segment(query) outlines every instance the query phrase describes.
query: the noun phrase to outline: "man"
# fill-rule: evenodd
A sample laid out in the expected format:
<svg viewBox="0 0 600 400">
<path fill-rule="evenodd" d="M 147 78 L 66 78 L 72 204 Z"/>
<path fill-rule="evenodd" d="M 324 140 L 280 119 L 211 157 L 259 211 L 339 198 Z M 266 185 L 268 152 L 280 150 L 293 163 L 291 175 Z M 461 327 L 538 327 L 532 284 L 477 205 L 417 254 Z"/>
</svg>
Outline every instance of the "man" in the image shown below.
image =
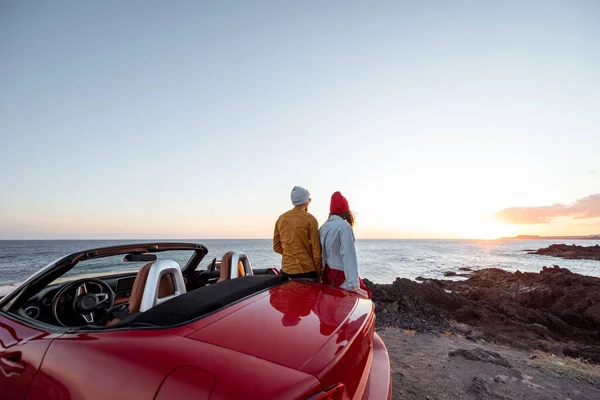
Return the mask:
<svg viewBox="0 0 600 400">
<path fill-rule="evenodd" d="M 281 215 L 276 222 L 274 231 L 273 246 L 274 251 L 282 255 L 282 273 L 292 278 L 301 278 L 320 279 L 321 271 L 321 245 L 318 230 L 318 223 L 315 217 L 308 213 L 308 207 L 311 201 L 309 191 L 296 185 L 291 191 L 291 200 L 294 208 Z"/>
</svg>

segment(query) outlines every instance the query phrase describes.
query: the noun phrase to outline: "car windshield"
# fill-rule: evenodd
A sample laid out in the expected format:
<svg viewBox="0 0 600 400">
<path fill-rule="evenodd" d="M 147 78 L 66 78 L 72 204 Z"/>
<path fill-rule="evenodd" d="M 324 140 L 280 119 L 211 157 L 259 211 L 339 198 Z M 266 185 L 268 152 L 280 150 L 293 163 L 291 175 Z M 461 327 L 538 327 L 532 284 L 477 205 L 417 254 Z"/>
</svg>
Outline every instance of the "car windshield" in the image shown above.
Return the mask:
<svg viewBox="0 0 600 400">
<path fill-rule="evenodd" d="M 90 278 L 117 274 L 134 273 L 150 261 L 124 261 L 126 254 L 85 260 L 76 264 L 73 268 L 52 283 L 58 283 L 71 280 L 89 277 Z M 167 251 L 151 253 L 157 256 L 157 261 L 164 260 L 171 260 L 177 262 L 182 269 L 194 253 L 194 250 L 170 250 Z"/>
</svg>

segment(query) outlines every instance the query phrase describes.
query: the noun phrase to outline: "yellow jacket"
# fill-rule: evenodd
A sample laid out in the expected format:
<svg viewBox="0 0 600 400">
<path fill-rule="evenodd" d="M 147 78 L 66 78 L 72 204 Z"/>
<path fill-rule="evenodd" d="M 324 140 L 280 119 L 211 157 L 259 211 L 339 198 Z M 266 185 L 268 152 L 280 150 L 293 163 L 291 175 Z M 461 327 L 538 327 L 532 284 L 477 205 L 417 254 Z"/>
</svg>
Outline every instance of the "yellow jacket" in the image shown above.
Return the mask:
<svg viewBox="0 0 600 400">
<path fill-rule="evenodd" d="M 274 251 L 282 255 L 282 271 L 288 274 L 298 274 L 316 271 L 320 275 L 322 270 L 321 259 L 321 245 L 319 237 L 318 222 L 314 216 L 304 210 L 300 205 L 281 215 L 278 219 L 275 225 L 273 241 L 273 247 Z"/>
</svg>

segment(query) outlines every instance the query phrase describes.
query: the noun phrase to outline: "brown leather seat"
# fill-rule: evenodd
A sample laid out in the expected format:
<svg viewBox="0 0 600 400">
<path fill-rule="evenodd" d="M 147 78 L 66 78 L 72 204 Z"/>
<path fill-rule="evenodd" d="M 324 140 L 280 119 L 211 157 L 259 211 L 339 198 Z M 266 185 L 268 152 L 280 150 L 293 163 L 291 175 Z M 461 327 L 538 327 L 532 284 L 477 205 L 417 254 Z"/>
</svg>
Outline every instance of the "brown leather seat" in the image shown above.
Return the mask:
<svg viewBox="0 0 600 400">
<path fill-rule="evenodd" d="M 230 272 L 232 265 L 231 266 L 232 260 L 232 256 L 234 253 L 233 251 L 229 251 L 223 256 L 221 260 L 220 273 L 220 277 L 218 281 L 219 282 L 230 279 Z M 242 261 L 238 261 L 238 276 L 245 276 L 245 272 Z"/>
<path fill-rule="evenodd" d="M 128 303 L 128 314 L 131 314 L 139 312 L 150 268 L 154 263 L 154 261 L 143 266 L 138 272 L 136 276 Z M 166 274 L 161 277 L 158 294 L 158 298 L 163 298 L 174 294 L 175 290 L 172 277 L 170 274 Z M 115 318 L 106 322 L 106 326 L 112 326 L 117 324 L 121 321 L 119 318 Z"/>
</svg>

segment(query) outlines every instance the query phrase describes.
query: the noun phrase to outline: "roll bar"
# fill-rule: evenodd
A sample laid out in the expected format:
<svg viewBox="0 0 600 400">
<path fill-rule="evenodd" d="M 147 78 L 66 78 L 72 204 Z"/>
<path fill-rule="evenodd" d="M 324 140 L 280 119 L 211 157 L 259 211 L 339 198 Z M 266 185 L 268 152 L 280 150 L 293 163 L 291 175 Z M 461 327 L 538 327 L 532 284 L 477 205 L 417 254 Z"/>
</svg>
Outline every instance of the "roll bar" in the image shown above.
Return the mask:
<svg viewBox="0 0 600 400">
<path fill-rule="evenodd" d="M 186 288 L 181 270 L 177 262 L 170 260 L 162 260 L 156 262 L 150 267 L 145 285 L 140 307 L 140 312 L 146 311 L 154 306 L 162 303 L 186 292 Z M 174 294 L 162 298 L 158 298 L 159 287 L 162 276 L 167 274 L 171 275 L 174 287 Z"/>
<path fill-rule="evenodd" d="M 246 253 L 242 252 L 234 252 L 231 257 L 231 263 L 230 274 L 229 279 L 231 279 L 239 277 L 239 272 L 237 266 L 241 260 L 245 275 L 253 275 L 253 272 L 250 261 Z"/>
</svg>

